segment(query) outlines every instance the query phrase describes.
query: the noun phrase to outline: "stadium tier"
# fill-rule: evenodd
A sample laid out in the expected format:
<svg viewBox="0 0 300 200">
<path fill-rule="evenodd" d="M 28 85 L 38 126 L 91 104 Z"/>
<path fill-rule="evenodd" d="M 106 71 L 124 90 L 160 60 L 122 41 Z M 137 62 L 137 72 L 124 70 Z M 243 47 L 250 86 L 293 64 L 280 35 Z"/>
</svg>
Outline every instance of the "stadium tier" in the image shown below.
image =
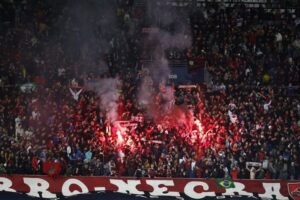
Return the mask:
<svg viewBox="0 0 300 200">
<path fill-rule="evenodd" d="M 82 194 L 73 198 L 134 199 L 142 198 L 217 199 L 221 198 L 242 199 L 250 198 L 269 199 L 299 199 L 300 159 L 300 15 L 299 1 L 253 0 L 65 0 L 1 0 L 0 5 L 0 198 L 69 198 L 73 195 Z"/>
</svg>

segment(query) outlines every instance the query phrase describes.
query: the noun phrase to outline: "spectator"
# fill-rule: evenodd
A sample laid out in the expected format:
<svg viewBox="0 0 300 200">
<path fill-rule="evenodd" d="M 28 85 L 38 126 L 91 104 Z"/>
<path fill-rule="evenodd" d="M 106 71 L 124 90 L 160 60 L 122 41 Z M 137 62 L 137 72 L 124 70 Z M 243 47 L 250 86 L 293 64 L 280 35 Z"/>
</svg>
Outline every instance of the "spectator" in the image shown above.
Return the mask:
<svg viewBox="0 0 300 200">
<path fill-rule="evenodd" d="M 253 166 L 251 166 L 251 169 L 249 163 L 246 163 L 246 169 L 249 171 L 250 175 L 250 179 L 256 179 L 256 173 L 262 170 L 261 167 L 260 165 L 258 169 L 257 169 Z M 262 175 L 259 177 L 264 177 Z"/>
</svg>

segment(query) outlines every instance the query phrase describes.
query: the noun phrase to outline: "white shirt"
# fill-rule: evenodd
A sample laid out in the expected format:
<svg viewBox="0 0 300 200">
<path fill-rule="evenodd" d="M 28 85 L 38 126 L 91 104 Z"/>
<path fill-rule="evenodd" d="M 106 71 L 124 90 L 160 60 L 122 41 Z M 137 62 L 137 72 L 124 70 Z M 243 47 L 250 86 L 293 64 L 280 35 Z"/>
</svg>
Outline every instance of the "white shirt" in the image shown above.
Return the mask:
<svg viewBox="0 0 300 200">
<path fill-rule="evenodd" d="M 25 133 L 26 136 L 31 136 L 33 133 L 33 131 L 31 130 L 26 130 Z"/>
<path fill-rule="evenodd" d="M 265 111 L 268 111 L 269 110 L 269 106 L 270 106 L 272 101 L 268 102 L 270 103 L 265 103 L 263 106 Z"/>
<path fill-rule="evenodd" d="M 191 163 L 191 170 L 194 170 L 196 165 L 196 162 L 193 160 Z"/>
<path fill-rule="evenodd" d="M 16 119 L 15 117 L 15 127 L 20 127 L 21 125 L 21 120 L 18 116 Z"/>
<path fill-rule="evenodd" d="M 58 71 L 58 76 L 61 76 L 65 74 L 65 69 L 63 68 L 59 68 Z"/>
<path fill-rule="evenodd" d="M 67 154 L 71 154 L 71 147 L 69 145 L 67 148 Z"/>
<path fill-rule="evenodd" d="M 40 114 L 39 112 L 33 111 L 32 112 L 32 117 L 34 120 L 39 118 Z"/>
<path fill-rule="evenodd" d="M 282 41 L 282 37 L 281 33 L 278 32 L 275 36 L 276 38 L 277 43 L 278 42 Z"/>
</svg>

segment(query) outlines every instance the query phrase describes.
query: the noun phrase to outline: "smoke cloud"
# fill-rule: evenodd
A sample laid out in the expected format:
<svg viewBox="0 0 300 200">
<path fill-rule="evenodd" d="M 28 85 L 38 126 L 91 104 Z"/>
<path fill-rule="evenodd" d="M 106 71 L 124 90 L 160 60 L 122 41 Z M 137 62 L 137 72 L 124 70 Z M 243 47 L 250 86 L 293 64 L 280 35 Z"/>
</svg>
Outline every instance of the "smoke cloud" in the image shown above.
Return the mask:
<svg viewBox="0 0 300 200">
<path fill-rule="evenodd" d="M 148 1 L 147 10 L 148 22 L 146 23 L 156 31 L 150 31 L 144 41 L 145 50 L 152 58 L 152 62 L 146 66 L 142 74 L 143 78 L 140 87 L 139 86 L 138 99 L 139 103 L 144 105 L 148 117 L 154 118 L 155 121 L 159 121 L 167 114 L 172 117 L 174 113 L 181 119 L 185 119 L 190 118 L 189 114 L 183 109 L 174 108 L 175 97 L 174 96 L 174 87 L 168 83 L 169 76 L 171 71 L 169 66 L 169 62 L 166 54 L 169 49 L 177 48 L 182 50 L 190 47 L 191 43 L 190 28 L 187 24 L 188 14 L 187 10 L 179 12 L 170 6 L 166 7 L 162 6 L 157 6 L 156 2 Z M 179 120 L 168 119 L 171 121 L 177 121 Z"/>
<path fill-rule="evenodd" d="M 61 15 L 56 24 L 55 31 L 57 29 L 59 45 L 61 48 L 72 67 L 76 69 L 75 77 L 80 77 L 84 79 L 86 88 L 95 92 L 99 98 L 99 104 L 101 109 L 106 112 L 106 117 L 112 122 L 118 119 L 118 108 L 119 88 L 122 82 L 117 78 L 99 78 L 108 73 L 109 68 L 105 59 L 105 55 L 109 53 L 112 49 L 114 44 L 114 38 L 122 32 L 119 28 L 116 13 L 116 6 L 113 1 L 101 0 L 72 0 L 67 2 L 62 11 Z M 86 81 L 91 74 L 90 80 L 91 81 Z"/>
<path fill-rule="evenodd" d="M 121 85 L 121 81 L 117 78 L 106 78 L 95 81 L 89 81 L 85 82 L 85 86 L 90 90 L 95 91 L 98 97 L 100 97 L 100 108 L 104 111 L 106 112 L 106 117 L 107 117 L 109 121 L 113 122 L 117 120 L 118 118 L 118 108 L 119 90 Z"/>
<path fill-rule="evenodd" d="M 108 67 L 104 58 L 106 53 L 110 51 L 112 47 L 112 43 L 111 42 L 116 35 L 120 33 L 118 29 L 118 25 L 115 6 L 113 2 L 104 0 L 68 0 L 60 2 L 57 6 L 57 1 L 49 2 L 50 6 L 57 10 L 53 11 L 57 17 L 53 18 L 47 37 L 43 38 L 38 42 L 40 45 L 40 52 L 38 56 L 42 57 L 45 61 L 45 66 L 50 66 L 54 69 L 57 67 L 72 68 L 72 70 L 68 70 L 75 73 L 74 76 L 85 76 L 90 73 L 97 75 L 100 75 L 108 71 Z"/>
</svg>

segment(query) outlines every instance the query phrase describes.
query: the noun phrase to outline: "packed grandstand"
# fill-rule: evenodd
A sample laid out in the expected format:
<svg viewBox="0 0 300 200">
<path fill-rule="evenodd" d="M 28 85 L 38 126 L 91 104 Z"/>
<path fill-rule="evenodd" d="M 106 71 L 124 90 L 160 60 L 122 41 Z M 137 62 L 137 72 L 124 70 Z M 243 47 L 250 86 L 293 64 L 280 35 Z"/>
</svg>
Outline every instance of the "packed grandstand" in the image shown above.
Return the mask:
<svg viewBox="0 0 300 200">
<path fill-rule="evenodd" d="M 250 6 L 245 3 L 237 3 L 201 1 L 171 1 L 117 0 L 113 1 L 79 0 L 54 1 L 24 0 L 2 0 L 0 4 L 0 138 L 0 174 L 6 176 L 17 174 L 46 175 L 53 179 L 62 176 L 94 176 L 152 178 L 166 177 L 171 178 L 200 178 L 233 180 L 240 179 L 267 179 L 300 180 L 300 70 L 300 25 L 299 10 L 296 4 L 291 3 L 289 8 L 279 7 L 267 9 L 274 1 L 256 6 Z"/>
</svg>

